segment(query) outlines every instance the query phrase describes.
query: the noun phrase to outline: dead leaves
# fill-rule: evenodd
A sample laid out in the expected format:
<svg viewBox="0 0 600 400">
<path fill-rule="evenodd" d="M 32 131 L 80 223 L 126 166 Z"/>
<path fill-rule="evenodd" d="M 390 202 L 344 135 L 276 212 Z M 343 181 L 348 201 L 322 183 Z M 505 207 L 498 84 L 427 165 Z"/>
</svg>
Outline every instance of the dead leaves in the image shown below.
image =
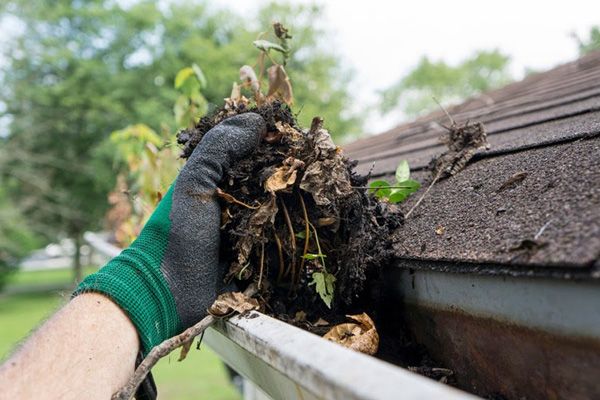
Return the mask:
<svg viewBox="0 0 600 400">
<path fill-rule="evenodd" d="M 316 204 L 320 206 L 326 206 L 335 202 L 352 194 L 353 190 L 350 181 L 350 177 L 341 153 L 326 130 L 321 128 L 316 131 L 314 136 L 315 152 L 319 158 L 307 167 L 300 184 L 300 188 L 305 191 L 311 193 Z M 328 179 L 323 179 L 326 175 Z"/>
<path fill-rule="evenodd" d="M 224 317 L 236 312 L 241 314 L 253 310 L 257 310 L 260 306 L 257 300 L 247 296 L 241 292 L 228 292 L 218 296 L 215 301 L 208 310 L 208 313 L 217 317 Z"/>
<path fill-rule="evenodd" d="M 371 355 L 373 355 L 377 352 L 379 344 L 379 336 L 372 320 L 366 313 L 355 315 L 346 316 L 356 322 L 339 324 L 335 326 L 323 336 L 326 339 L 342 345 L 356 351 Z"/>
<path fill-rule="evenodd" d="M 266 191 L 274 194 L 275 192 L 284 190 L 289 188 L 296 182 L 297 170 L 304 167 L 304 162 L 289 156 L 283 163 L 281 167 L 276 168 L 274 173 L 267 179 L 264 186 Z"/>
<path fill-rule="evenodd" d="M 287 74 L 283 66 L 278 64 L 275 64 L 268 68 L 267 72 L 269 83 L 269 88 L 267 94 L 267 98 L 278 98 L 290 106 L 293 102 L 293 93 L 291 83 Z"/>
</svg>

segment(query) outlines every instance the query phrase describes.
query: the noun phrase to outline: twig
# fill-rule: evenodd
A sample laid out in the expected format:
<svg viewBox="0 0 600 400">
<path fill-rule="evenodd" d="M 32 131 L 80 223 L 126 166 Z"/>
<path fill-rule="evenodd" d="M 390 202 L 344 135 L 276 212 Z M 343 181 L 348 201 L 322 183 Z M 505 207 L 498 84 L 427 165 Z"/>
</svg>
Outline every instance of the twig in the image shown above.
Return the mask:
<svg viewBox="0 0 600 400">
<path fill-rule="evenodd" d="M 389 186 L 379 187 L 359 186 L 352 186 L 353 189 L 369 189 L 375 191 L 387 189 L 411 189 L 415 186 L 403 186 L 399 185 L 401 186 Z"/>
<path fill-rule="evenodd" d="M 551 224 L 552 220 L 552 219 L 548 221 L 540 228 L 540 229 L 536 234 L 534 237 L 534 240 L 538 240 L 539 238 L 550 224 Z"/>
<path fill-rule="evenodd" d="M 129 400 L 133 398 L 139 386 L 144 380 L 150 371 L 158 361 L 179 347 L 194 340 L 194 338 L 201 334 L 219 318 L 209 314 L 200 321 L 180 334 L 164 341 L 152 349 L 135 371 L 134 374 L 124 386 L 111 397 L 111 400 Z M 252 284 L 244 291 L 244 295 L 251 297 L 256 294 L 258 290 L 256 285 Z"/>
<path fill-rule="evenodd" d="M 310 232 L 309 227 L 310 223 L 308 217 L 307 209 L 305 203 L 301 194 L 299 194 L 299 197 L 303 212 L 305 223 L 305 240 L 302 259 L 301 262 L 300 271 L 301 273 L 304 269 L 305 258 L 308 251 Z M 295 282 L 293 279 L 293 283 L 295 287 Z"/>
<path fill-rule="evenodd" d="M 456 125 L 456 123 L 455 121 L 446 109 L 434 95 L 433 98 L 434 102 L 435 101 L 445 114 L 448 118 L 451 121 L 452 125 Z M 448 129 L 447 127 L 446 129 Z"/>
<path fill-rule="evenodd" d="M 262 287 L 262 282 L 264 270 L 264 260 L 265 250 L 264 235 L 264 231 L 263 231 L 261 243 L 261 250 L 260 263 L 259 272 L 258 289 L 260 290 Z"/>
<path fill-rule="evenodd" d="M 277 281 L 280 282 L 283 276 L 284 272 L 284 262 L 281 241 L 275 229 L 273 229 L 275 241 L 277 248 L 278 252 L 279 264 L 279 270 L 278 274 Z"/>
<path fill-rule="evenodd" d="M 287 208 L 283 199 L 281 199 L 282 206 L 284 213 L 284 217 L 290 233 L 290 238 L 292 249 L 291 265 L 292 277 L 292 282 L 294 281 L 295 277 L 296 262 L 295 258 L 296 252 L 296 241 L 295 234 Z M 285 275 L 287 276 L 287 270 Z"/>
<path fill-rule="evenodd" d="M 318 255 L 321 260 L 323 268 L 326 272 L 325 259 L 325 257 L 322 251 L 319 240 L 317 231 L 315 227 L 312 223 L 309 222 L 310 227 L 312 228 L 315 235 L 315 239 L 317 247 L 318 253 Z"/>
<path fill-rule="evenodd" d="M 255 210 L 260 208 L 260 204 L 259 206 L 252 206 L 245 203 L 239 200 L 238 200 L 232 195 L 225 192 L 221 189 L 217 187 L 216 192 L 217 196 L 222 198 L 227 202 L 239 205 L 249 209 Z"/>
<path fill-rule="evenodd" d="M 405 214 L 405 218 L 408 218 L 410 215 L 422 201 L 424 198 L 428 193 L 433 186 L 441 176 L 443 170 L 441 167 L 440 169 L 426 190 L 421 196 L 418 200 L 409 211 Z"/>
<path fill-rule="evenodd" d="M 217 320 L 215 317 L 209 314 L 199 322 L 193 326 L 187 329 L 182 333 L 166 340 L 152 349 L 135 371 L 133 376 L 129 379 L 128 383 L 112 396 L 112 400 L 128 400 L 132 399 L 139 386 L 156 363 L 163 357 L 167 355 L 177 348 L 190 341 L 200 334 Z"/>
</svg>

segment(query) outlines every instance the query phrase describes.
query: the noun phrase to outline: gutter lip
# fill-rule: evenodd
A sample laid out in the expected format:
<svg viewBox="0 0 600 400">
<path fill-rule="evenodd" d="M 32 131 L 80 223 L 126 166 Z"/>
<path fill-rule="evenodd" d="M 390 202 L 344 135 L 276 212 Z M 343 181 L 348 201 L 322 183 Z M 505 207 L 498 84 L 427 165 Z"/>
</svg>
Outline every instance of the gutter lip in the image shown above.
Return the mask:
<svg viewBox="0 0 600 400">
<path fill-rule="evenodd" d="M 399 257 L 397 256 L 392 259 L 391 265 L 396 268 L 412 271 L 431 271 L 452 274 L 468 274 L 490 276 L 503 276 L 527 278 L 546 278 L 563 280 L 600 282 L 600 261 L 592 261 L 586 265 L 548 264 L 505 264 L 498 262 L 487 262 L 434 259 L 423 259 L 407 257 Z"/>
<path fill-rule="evenodd" d="M 252 312 L 248 314 L 234 317 L 208 329 L 204 339 L 213 350 L 222 357 L 225 350 L 242 350 L 246 355 L 228 361 L 231 367 L 252 381 L 269 395 L 281 395 L 281 384 L 265 384 L 264 379 L 269 379 L 262 374 L 261 379 L 253 379 L 251 371 L 257 369 L 249 365 L 248 359 L 255 359 L 273 369 L 291 381 L 289 390 L 284 398 L 295 399 L 302 399 L 304 395 L 298 393 L 298 387 L 310 398 L 329 399 L 369 400 L 441 398 L 452 400 L 479 399 L 473 395 L 443 384 L 375 358 L 349 349 L 291 325 L 258 312 Z M 223 345 L 224 338 L 227 344 Z"/>
</svg>

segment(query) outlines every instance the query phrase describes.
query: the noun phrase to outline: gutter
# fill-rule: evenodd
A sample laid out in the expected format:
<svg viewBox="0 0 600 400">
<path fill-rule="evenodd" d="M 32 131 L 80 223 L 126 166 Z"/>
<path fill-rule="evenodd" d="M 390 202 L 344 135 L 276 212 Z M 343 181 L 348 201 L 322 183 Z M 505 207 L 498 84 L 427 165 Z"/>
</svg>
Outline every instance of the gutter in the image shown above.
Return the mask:
<svg viewBox="0 0 600 400">
<path fill-rule="evenodd" d="M 369 400 L 426 399 L 469 400 L 477 397 L 369 356 L 351 350 L 293 326 L 257 312 L 253 312 L 248 315 L 234 317 L 207 330 L 204 340 L 226 363 L 259 388 L 263 398 L 293 400 L 326 399 Z"/>
<path fill-rule="evenodd" d="M 222 320 L 205 332 L 204 341 L 232 368 L 245 378 L 244 391 L 246 400 L 271 399 L 299 400 L 328 399 L 366 400 L 392 400 L 403 399 L 410 400 L 431 399 L 464 400 L 478 399 L 475 396 L 372 357 L 351 350 L 278 320 L 257 312 L 253 312 L 248 315 L 234 317 L 228 320 Z M 83 239 L 98 252 L 108 258 L 118 255 L 121 249 L 107 242 L 103 235 L 86 231 Z"/>
<path fill-rule="evenodd" d="M 415 341 L 424 346 L 435 360 L 454 371 L 460 387 L 478 395 L 514 399 L 585 399 L 600 398 L 600 385 L 597 380 L 600 374 L 600 280 L 592 278 L 567 279 L 556 276 L 487 275 L 476 272 L 467 273 L 465 268 L 457 268 L 460 272 L 408 268 L 411 264 L 410 260 L 399 260 L 398 264 L 386 269 L 387 289 L 392 302 L 403 305 L 391 318 L 409 329 Z"/>
</svg>

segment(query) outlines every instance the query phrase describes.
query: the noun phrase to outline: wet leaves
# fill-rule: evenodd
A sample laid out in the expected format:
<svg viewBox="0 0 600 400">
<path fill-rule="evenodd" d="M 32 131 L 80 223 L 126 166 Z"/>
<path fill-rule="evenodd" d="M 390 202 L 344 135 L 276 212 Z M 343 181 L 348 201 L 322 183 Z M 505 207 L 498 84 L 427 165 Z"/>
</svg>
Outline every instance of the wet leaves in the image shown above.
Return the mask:
<svg viewBox="0 0 600 400">
<path fill-rule="evenodd" d="M 241 292 L 228 292 L 218 296 L 215 301 L 208 310 L 208 313 L 217 317 L 224 317 L 236 312 L 241 314 L 252 310 L 256 310 L 261 307 L 256 299 L 247 296 Z"/>
<path fill-rule="evenodd" d="M 366 354 L 373 355 L 377 352 L 379 344 L 379 336 L 372 320 L 366 313 L 355 315 L 347 315 L 348 318 L 355 322 L 339 324 L 335 326 L 323 336 L 326 339 L 342 345 L 349 348 Z"/>
</svg>

